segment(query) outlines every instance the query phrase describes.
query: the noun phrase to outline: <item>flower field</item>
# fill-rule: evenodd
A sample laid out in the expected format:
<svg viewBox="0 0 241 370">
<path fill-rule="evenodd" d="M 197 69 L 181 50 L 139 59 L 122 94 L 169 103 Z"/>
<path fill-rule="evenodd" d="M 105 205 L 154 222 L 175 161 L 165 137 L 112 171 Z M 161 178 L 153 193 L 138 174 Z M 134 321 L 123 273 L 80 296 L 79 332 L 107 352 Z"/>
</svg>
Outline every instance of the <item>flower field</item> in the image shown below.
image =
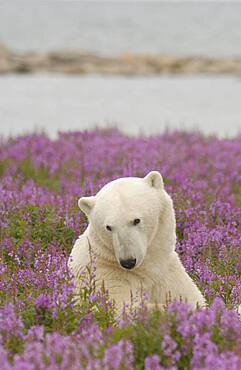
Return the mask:
<svg viewBox="0 0 241 370">
<path fill-rule="evenodd" d="M 236 310 L 241 300 L 241 136 L 231 139 L 218 139 L 214 137 L 205 137 L 198 133 L 167 132 L 161 136 L 130 138 L 113 129 L 70 133 L 60 133 L 55 141 L 42 134 L 30 135 L 0 141 L 0 370 L 54 370 L 101 369 L 110 370 L 211 369 L 241 369 L 241 323 Z M 148 313 L 145 308 L 145 298 L 139 310 L 124 312 L 120 319 L 116 320 L 114 302 L 110 301 L 106 292 L 95 292 L 93 275 L 85 279 L 81 293 L 81 304 L 74 305 L 73 282 L 67 267 L 67 261 L 74 241 L 87 225 L 87 220 L 77 207 L 77 200 L 80 196 L 93 194 L 109 181 L 118 177 L 146 175 L 150 170 L 159 170 L 163 176 L 166 188 L 173 199 L 177 218 L 177 250 L 184 265 L 207 299 L 208 308 L 191 312 L 186 303 L 174 302 L 169 304 L 166 311 Z"/>
</svg>

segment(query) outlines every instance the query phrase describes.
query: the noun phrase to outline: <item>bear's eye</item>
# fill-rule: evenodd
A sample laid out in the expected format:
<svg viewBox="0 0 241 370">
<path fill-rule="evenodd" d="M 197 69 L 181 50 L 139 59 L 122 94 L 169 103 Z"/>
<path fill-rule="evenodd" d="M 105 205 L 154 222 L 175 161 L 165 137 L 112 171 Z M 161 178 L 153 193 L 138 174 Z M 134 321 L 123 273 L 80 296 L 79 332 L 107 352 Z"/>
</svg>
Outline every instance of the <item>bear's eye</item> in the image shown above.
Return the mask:
<svg viewBox="0 0 241 370">
<path fill-rule="evenodd" d="M 111 226 L 107 225 L 106 224 L 106 228 L 108 231 L 112 231 L 112 230 Z"/>
<path fill-rule="evenodd" d="M 137 219 L 134 219 L 133 224 L 135 226 L 139 224 L 141 220 L 139 218 L 135 218 Z"/>
</svg>

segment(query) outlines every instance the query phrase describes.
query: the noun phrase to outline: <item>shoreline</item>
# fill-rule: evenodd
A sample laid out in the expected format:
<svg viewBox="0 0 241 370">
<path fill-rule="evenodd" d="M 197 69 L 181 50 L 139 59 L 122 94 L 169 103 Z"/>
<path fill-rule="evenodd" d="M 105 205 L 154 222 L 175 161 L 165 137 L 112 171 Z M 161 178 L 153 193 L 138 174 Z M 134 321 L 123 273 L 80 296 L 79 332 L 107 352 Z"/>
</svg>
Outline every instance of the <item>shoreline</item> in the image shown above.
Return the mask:
<svg viewBox="0 0 241 370">
<path fill-rule="evenodd" d="M 41 73 L 45 72 L 75 75 L 95 74 L 133 76 L 178 75 L 191 75 L 200 74 L 217 75 L 221 74 L 234 75 L 241 75 L 241 57 L 220 57 L 216 58 L 205 56 L 174 56 L 170 55 L 125 53 L 112 57 L 86 51 L 76 50 L 60 50 L 43 53 L 31 52 L 20 53 L 11 51 L 4 45 L 0 44 L 0 75 L 13 73 L 14 74 L 20 74 Z"/>
</svg>

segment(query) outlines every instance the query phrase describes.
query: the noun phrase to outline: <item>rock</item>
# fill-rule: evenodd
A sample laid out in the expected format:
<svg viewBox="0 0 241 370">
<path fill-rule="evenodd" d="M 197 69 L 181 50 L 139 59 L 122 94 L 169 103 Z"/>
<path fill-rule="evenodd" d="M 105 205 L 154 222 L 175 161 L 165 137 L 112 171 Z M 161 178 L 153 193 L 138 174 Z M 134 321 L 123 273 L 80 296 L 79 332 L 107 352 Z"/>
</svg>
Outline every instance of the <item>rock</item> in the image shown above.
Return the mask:
<svg viewBox="0 0 241 370">
<path fill-rule="evenodd" d="M 10 60 L 9 62 L 10 56 L 10 52 L 4 44 L 0 44 L 0 74 L 7 73 L 9 73 L 11 69 L 10 64 Z"/>
<path fill-rule="evenodd" d="M 10 54 L 10 51 L 9 50 L 4 44 L 0 43 L 0 59 L 4 58 L 8 58 Z"/>
</svg>

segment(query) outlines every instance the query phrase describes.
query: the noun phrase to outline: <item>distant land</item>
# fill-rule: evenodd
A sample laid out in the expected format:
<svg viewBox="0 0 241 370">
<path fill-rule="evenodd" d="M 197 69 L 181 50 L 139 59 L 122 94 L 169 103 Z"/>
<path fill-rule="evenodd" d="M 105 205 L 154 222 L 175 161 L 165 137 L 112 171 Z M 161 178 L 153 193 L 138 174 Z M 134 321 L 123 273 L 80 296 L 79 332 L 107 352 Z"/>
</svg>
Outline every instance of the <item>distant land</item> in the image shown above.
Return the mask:
<svg viewBox="0 0 241 370">
<path fill-rule="evenodd" d="M 0 44 L 0 74 L 19 73 L 53 72 L 71 74 L 88 74 L 92 73 L 96 74 L 119 75 L 148 75 L 171 74 L 230 74 L 241 75 L 241 57 L 220 57 L 196 56 L 184 56 L 162 55 L 147 53 L 124 53 L 118 56 L 110 56 L 79 50 L 63 50 L 47 52 L 16 52 L 12 51 L 2 44 Z"/>
</svg>

